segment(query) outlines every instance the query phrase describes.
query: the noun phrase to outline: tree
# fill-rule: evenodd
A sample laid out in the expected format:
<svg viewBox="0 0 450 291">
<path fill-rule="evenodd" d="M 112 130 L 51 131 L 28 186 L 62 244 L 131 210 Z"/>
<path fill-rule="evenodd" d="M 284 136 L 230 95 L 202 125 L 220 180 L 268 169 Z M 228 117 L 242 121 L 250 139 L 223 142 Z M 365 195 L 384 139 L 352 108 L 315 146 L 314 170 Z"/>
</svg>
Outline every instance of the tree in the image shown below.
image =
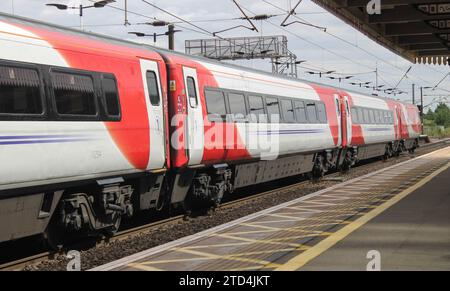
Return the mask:
<svg viewBox="0 0 450 291">
<path fill-rule="evenodd" d="M 430 120 L 434 120 L 435 117 L 434 114 L 433 110 L 430 108 L 429 108 L 427 113 L 425 115 L 425 119 Z"/>
<path fill-rule="evenodd" d="M 437 125 L 448 127 L 450 127 L 450 108 L 444 103 L 440 103 L 437 107 L 434 114 L 434 119 Z"/>
</svg>

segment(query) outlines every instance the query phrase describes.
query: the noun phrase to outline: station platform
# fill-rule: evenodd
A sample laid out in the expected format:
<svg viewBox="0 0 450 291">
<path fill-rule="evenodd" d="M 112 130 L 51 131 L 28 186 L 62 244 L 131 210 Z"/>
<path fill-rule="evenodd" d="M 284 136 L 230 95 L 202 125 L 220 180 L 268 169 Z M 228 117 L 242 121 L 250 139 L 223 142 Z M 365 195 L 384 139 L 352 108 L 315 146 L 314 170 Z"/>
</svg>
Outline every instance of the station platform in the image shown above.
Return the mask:
<svg viewBox="0 0 450 291">
<path fill-rule="evenodd" d="M 160 270 L 181 271 L 218 271 L 279 270 L 283 271 L 308 270 L 366 270 L 369 260 L 366 255 L 371 251 L 377 251 L 380 255 L 381 270 L 450 270 L 450 146 L 421 156 L 268 209 L 220 226 L 171 242 L 96 268 L 92 271 L 156 271 Z"/>
</svg>

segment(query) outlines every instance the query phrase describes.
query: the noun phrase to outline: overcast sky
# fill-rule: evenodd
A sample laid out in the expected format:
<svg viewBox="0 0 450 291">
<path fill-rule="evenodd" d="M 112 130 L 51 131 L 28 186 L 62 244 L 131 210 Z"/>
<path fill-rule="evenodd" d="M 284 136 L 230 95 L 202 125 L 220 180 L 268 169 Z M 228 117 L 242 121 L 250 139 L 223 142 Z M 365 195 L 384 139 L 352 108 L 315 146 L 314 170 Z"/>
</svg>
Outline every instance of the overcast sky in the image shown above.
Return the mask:
<svg viewBox="0 0 450 291">
<path fill-rule="evenodd" d="M 279 26 L 285 16 L 281 15 L 265 21 L 255 21 L 259 33 L 242 28 L 219 34 L 224 37 L 271 35 L 287 35 L 289 43 L 289 48 L 301 60 L 308 60 L 302 66 L 317 69 L 334 70 L 341 74 L 355 75 L 353 79 L 339 83 L 339 81 L 304 73 L 309 69 L 300 68 L 299 72 L 300 78 L 330 84 L 368 93 L 372 90 L 351 86 L 348 82 L 375 82 L 375 68 L 378 67 L 379 75 L 379 84 L 394 88 L 408 68 L 413 66 L 407 78 L 402 81 L 399 88 L 409 93 L 405 95 L 398 95 L 394 98 L 411 101 L 411 89 L 413 82 L 418 86 L 435 86 L 450 70 L 450 66 L 414 65 L 372 41 L 309 0 L 303 0 L 297 9 L 298 16 L 318 26 L 326 27 L 328 32 L 345 40 L 343 41 L 314 27 L 297 24 L 284 28 Z M 164 33 L 167 28 L 157 28 L 150 26 L 136 24 L 156 19 L 168 21 L 178 20 L 140 0 L 128 0 L 129 17 L 130 26 L 124 26 L 124 0 L 115 0 L 117 2 L 101 9 L 91 9 L 85 10 L 83 21 L 85 30 L 139 42 L 153 43 L 153 39 L 137 38 L 127 33 L 131 31 Z M 230 20 L 242 16 L 231 0 L 145 0 L 189 21 L 203 21 L 194 23 L 209 32 L 218 31 L 238 25 L 249 25 L 243 20 Z M 80 0 L 1 0 L 0 11 L 76 28 L 80 28 L 80 19 L 77 11 L 62 11 L 52 7 L 46 7 L 45 3 L 55 3 L 79 5 Z M 249 15 L 260 14 L 276 15 L 286 13 L 290 5 L 295 5 L 299 0 L 237 0 Z M 188 39 L 211 38 L 194 30 L 200 30 L 187 24 L 180 24 L 182 32 L 176 34 L 176 49 L 184 52 L 184 41 Z M 427 90 L 424 105 L 429 104 L 440 95 L 447 97 L 450 93 L 450 75 L 435 91 Z M 238 62 L 247 66 L 270 71 L 271 66 L 268 60 Z M 167 39 L 160 36 L 156 45 L 166 47 Z M 92 0 L 82 0 L 81 4 L 88 5 Z M 283 12 L 270 4 L 284 8 Z M 415 100 L 418 100 L 419 93 L 417 88 Z"/>
</svg>

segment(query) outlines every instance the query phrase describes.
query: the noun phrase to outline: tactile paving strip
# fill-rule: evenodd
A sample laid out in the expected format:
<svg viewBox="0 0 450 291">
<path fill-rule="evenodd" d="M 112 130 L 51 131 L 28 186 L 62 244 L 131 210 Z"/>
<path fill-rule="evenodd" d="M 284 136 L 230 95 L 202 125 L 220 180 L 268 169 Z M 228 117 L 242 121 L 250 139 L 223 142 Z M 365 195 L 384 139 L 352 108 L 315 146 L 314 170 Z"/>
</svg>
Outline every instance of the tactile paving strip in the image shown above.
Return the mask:
<svg viewBox="0 0 450 291">
<path fill-rule="evenodd" d="M 184 243 L 182 238 L 178 243 L 171 243 L 166 249 L 164 246 L 146 256 L 144 251 L 138 260 L 131 261 L 126 259 L 98 268 L 100 270 L 112 269 L 117 270 L 160 270 L 185 271 L 200 270 L 204 271 L 213 270 L 241 271 L 246 270 L 271 270 L 277 268 L 293 257 L 305 251 L 354 220 L 387 201 L 450 162 L 450 147 L 443 149 L 421 157 L 404 162 L 366 176 L 349 181 L 293 201 L 281 207 L 266 211 L 247 220 L 242 220 L 229 224 L 226 228 L 208 233 L 201 232 Z"/>
</svg>

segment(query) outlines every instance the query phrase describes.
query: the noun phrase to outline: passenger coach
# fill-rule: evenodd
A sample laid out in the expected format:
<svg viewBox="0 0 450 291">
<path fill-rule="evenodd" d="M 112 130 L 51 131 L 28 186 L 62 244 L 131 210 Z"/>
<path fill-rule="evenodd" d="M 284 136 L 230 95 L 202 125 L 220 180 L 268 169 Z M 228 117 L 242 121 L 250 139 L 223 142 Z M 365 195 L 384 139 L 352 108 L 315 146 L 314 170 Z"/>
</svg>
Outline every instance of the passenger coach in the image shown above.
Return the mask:
<svg viewBox="0 0 450 291">
<path fill-rule="evenodd" d="M 365 95 L 204 59 L 7 15 L 0 15 L 0 242 L 43 233 L 53 245 L 68 237 L 84 234 L 112 234 L 117 231 L 124 217 L 132 217 L 140 211 L 182 207 L 187 210 L 201 206 L 214 206 L 237 189 L 286 177 L 306 174 L 319 178 L 331 169 L 347 170 L 359 160 L 377 157 L 388 157 L 416 149 L 421 126 L 417 107 L 394 100 Z"/>
</svg>

